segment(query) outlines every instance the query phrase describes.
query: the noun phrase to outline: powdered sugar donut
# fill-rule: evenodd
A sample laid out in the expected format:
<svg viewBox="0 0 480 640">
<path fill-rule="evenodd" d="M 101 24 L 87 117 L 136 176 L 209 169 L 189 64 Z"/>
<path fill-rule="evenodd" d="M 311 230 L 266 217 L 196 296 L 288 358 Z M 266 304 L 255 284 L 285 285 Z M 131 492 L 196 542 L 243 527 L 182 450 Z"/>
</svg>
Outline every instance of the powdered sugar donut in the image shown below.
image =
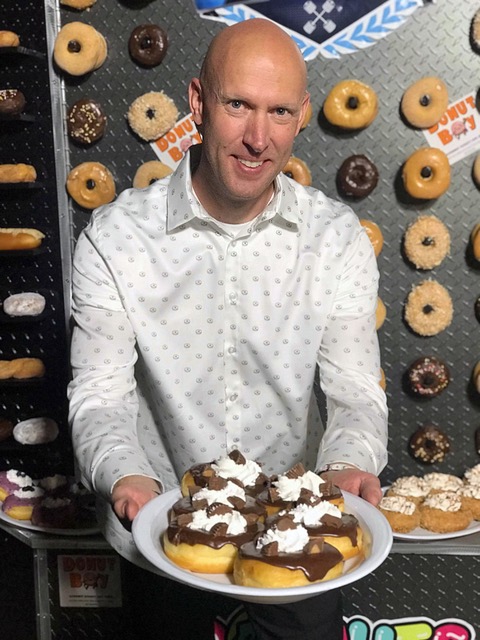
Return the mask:
<svg viewBox="0 0 480 640">
<path fill-rule="evenodd" d="M 44 296 L 35 292 L 26 292 L 22 293 L 14 294 L 6 298 L 3 303 L 3 309 L 6 314 L 13 317 L 20 316 L 34 316 L 39 315 L 45 310 L 46 301 Z"/>
<path fill-rule="evenodd" d="M 21 444 L 31 445 L 49 443 L 56 439 L 59 431 L 57 423 L 53 419 L 44 417 L 39 417 L 28 419 L 18 423 L 14 428 L 13 433 L 14 439 Z"/>
</svg>

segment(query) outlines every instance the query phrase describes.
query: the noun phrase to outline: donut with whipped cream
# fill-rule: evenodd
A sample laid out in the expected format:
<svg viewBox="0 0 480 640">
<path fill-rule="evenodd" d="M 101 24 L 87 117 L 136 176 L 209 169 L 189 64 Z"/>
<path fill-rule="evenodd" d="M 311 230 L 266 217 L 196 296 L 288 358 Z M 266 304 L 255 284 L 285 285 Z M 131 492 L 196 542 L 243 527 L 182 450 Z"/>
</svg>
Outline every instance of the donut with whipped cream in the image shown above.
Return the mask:
<svg viewBox="0 0 480 640">
<path fill-rule="evenodd" d="M 441 492 L 427 496 L 420 506 L 420 527 L 436 533 L 449 533 L 462 530 L 468 527 L 471 523 L 473 518 L 472 513 L 469 509 L 463 507 L 461 497 L 453 492 Z"/>
<path fill-rule="evenodd" d="M 409 533 L 420 525 L 420 512 L 416 503 L 410 500 L 405 496 L 384 496 L 378 505 L 378 508 L 388 521 L 393 531 L 399 533 Z"/>
<path fill-rule="evenodd" d="M 41 500 L 44 494 L 44 490 L 35 485 L 28 485 L 17 489 L 6 497 L 2 504 L 2 511 L 8 516 L 17 520 L 30 520 L 31 518 L 34 506 Z"/>
<path fill-rule="evenodd" d="M 398 497 L 403 497 L 417 505 L 419 505 L 429 493 L 429 489 L 428 487 L 422 478 L 415 476 L 401 476 L 395 480 L 387 490 L 385 495 L 389 497 L 400 496 Z"/>
<path fill-rule="evenodd" d="M 22 471 L 14 469 L 0 471 L 0 501 L 4 501 L 7 496 L 17 490 L 23 487 L 32 485 L 34 480 L 26 473 Z"/>
</svg>

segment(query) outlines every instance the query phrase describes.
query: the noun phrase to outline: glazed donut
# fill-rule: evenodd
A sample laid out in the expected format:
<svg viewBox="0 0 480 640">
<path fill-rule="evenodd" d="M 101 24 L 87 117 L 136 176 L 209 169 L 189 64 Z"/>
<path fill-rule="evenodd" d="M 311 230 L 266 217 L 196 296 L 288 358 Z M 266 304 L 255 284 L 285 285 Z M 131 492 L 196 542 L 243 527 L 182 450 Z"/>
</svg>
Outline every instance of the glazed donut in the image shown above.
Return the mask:
<svg viewBox="0 0 480 640">
<path fill-rule="evenodd" d="M 472 246 L 473 254 L 476 260 L 480 262 L 480 222 L 473 227 L 470 237 Z"/>
<path fill-rule="evenodd" d="M 385 373 L 383 368 L 381 366 L 380 371 L 380 379 L 379 384 L 383 391 L 387 390 L 386 389 L 386 378 Z"/>
<path fill-rule="evenodd" d="M 133 179 L 133 188 L 144 188 L 165 177 L 172 173 L 172 169 L 163 163 L 162 162 L 153 160 L 146 162 L 139 167 Z"/>
<path fill-rule="evenodd" d="M 84 162 L 79 165 L 70 171 L 67 178 L 67 190 L 69 194 L 75 202 L 86 209 L 94 209 L 110 202 L 115 198 L 115 184 L 114 179 L 110 171 L 102 164 L 98 162 Z"/>
<path fill-rule="evenodd" d="M 386 318 L 386 309 L 385 305 L 380 297 L 377 298 L 376 315 L 376 330 L 378 331 L 381 327 L 383 324 Z"/>
<path fill-rule="evenodd" d="M 293 179 L 300 184 L 304 186 L 311 186 L 311 174 L 309 169 L 307 165 L 304 161 L 297 157 L 291 156 L 286 164 L 283 169 L 283 173 L 289 177 Z"/>
<path fill-rule="evenodd" d="M 424 77 L 413 84 L 407 89 L 403 95 L 401 102 L 401 110 L 406 120 L 414 127 L 423 129 L 432 127 L 438 122 L 448 107 L 448 91 L 444 82 L 440 79 L 436 77 Z"/>
<path fill-rule="evenodd" d="M 95 4 L 96 0 L 60 0 L 60 4 L 71 8 L 79 10 L 83 10 L 89 8 Z"/>
<path fill-rule="evenodd" d="M 142 95 L 133 101 L 128 111 L 127 116 L 128 122 L 133 131 L 142 139 L 148 141 L 156 140 L 162 136 L 175 125 L 179 114 L 176 106 L 172 99 L 167 96 L 163 91 L 158 92 L 150 92 Z"/>
<path fill-rule="evenodd" d="M 378 102 L 376 93 L 372 88 L 365 84 L 356 80 L 348 79 L 340 82 L 331 90 L 326 99 L 323 106 L 323 111 L 326 118 L 331 124 L 346 129 L 358 129 L 363 128 L 372 123 L 378 112 Z"/>
<path fill-rule="evenodd" d="M 407 372 L 409 387 L 410 391 L 415 395 L 427 398 L 432 398 L 437 396 L 447 387 L 450 382 L 450 373 L 448 367 L 442 360 L 432 356 L 424 356 L 414 361 L 409 367 Z"/>
<path fill-rule="evenodd" d="M 480 50 L 480 8 L 474 14 L 471 25 L 471 40 L 474 48 L 478 51 Z"/>
<path fill-rule="evenodd" d="M 46 301 L 44 296 L 35 292 L 24 292 L 11 295 L 5 298 L 3 302 L 3 310 L 5 314 L 12 317 L 33 316 L 40 315 L 45 310 Z"/>
<path fill-rule="evenodd" d="M 364 219 L 360 219 L 360 223 L 365 229 L 372 245 L 374 250 L 375 255 L 377 258 L 383 248 L 384 240 L 383 235 L 381 231 L 379 226 L 374 222 L 370 220 Z"/>
<path fill-rule="evenodd" d="M 107 118 L 101 105 L 95 100 L 88 98 L 81 98 L 72 105 L 68 111 L 66 120 L 67 122 L 67 132 L 71 139 L 81 144 L 88 145 L 97 141 L 103 137 L 105 131 Z"/>
<path fill-rule="evenodd" d="M 344 160 L 337 173 L 337 185 L 339 192 L 343 195 L 348 197 L 359 198 L 365 197 L 371 193 L 377 185 L 379 176 L 378 171 L 374 163 L 365 156 L 366 155 L 352 155 Z"/>
<path fill-rule="evenodd" d="M 422 336 L 432 336 L 439 333 L 448 327 L 451 323 L 453 315 L 453 305 L 450 295 L 446 289 L 436 281 L 432 280 L 426 280 L 418 285 L 414 286 L 408 296 L 405 308 L 405 319 L 407 323 L 414 332 Z"/>
<path fill-rule="evenodd" d="M 30 445 L 43 444 L 51 442 L 57 438 L 59 431 L 57 423 L 53 419 L 45 417 L 37 417 L 35 418 L 30 418 L 20 422 L 14 427 L 13 434 L 14 439 L 21 444 Z"/>
<path fill-rule="evenodd" d="M 448 188 L 450 184 L 450 164 L 447 156 L 442 150 L 432 147 L 425 147 L 417 150 L 407 159 L 403 167 L 402 176 L 405 189 L 410 196 L 421 199 L 432 199 L 441 196 Z"/>
<path fill-rule="evenodd" d="M 0 251 L 5 251 L 28 250 L 36 248 L 41 244 L 45 236 L 42 232 L 36 229 L 26 228 L 0 228 Z"/>
<path fill-rule="evenodd" d="M 448 230 L 444 223 L 434 216 L 419 216 L 416 221 L 409 225 L 404 237 L 404 248 L 407 259 L 419 269 L 428 270 L 440 265 L 444 258 L 449 254 L 450 248 L 450 235 Z"/>
<path fill-rule="evenodd" d="M 311 102 L 309 102 L 300 129 L 301 130 L 305 129 L 308 125 L 311 119 L 313 112 L 313 110 Z"/>
<path fill-rule="evenodd" d="M 129 37 L 128 46 L 129 52 L 132 59 L 141 65 L 149 68 L 157 66 L 162 62 L 166 55 L 168 47 L 168 41 L 167 32 L 160 26 L 153 24 L 144 24 L 134 28 Z"/>
<path fill-rule="evenodd" d="M 17 47 L 20 45 L 20 41 L 19 37 L 15 32 L 7 30 L 0 30 L 0 47 Z"/>
<path fill-rule="evenodd" d="M 92 26 L 82 22 L 72 22 L 64 25 L 60 30 L 56 38 L 53 53 L 54 60 L 58 67 L 73 76 L 80 76 L 97 69 L 105 62 L 107 55 L 107 44 L 104 37 Z"/>
<path fill-rule="evenodd" d="M 427 464 L 432 464 L 436 462 L 442 462 L 450 448 L 450 442 L 447 436 L 437 427 L 431 424 L 418 428 L 412 435 L 409 441 L 409 450 L 412 456 L 416 459 Z"/>
<path fill-rule="evenodd" d="M 26 379 L 43 377 L 45 373 L 45 367 L 43 361 L 38 358 L 24 357 L 26 358 L 17 358 L 10 360 L 0 360 L 0 380 L 13 379 Z"/>
<path fill-rule="evenodd" d="M 476 186 L 480 188 L 480 154 L 478 154 L 475 158 L 473 165 L 472 172 L 473 179 L 476 185 Z"/>
<path fill-rule="evenodd" d="M 20 90 L 14 89 L 2 89 L 0 92 L 0 114 L 11 116 L 20 114 L 24 109 L 26 102 L 24 94 Z"/>
<path fill-rule="evenodd" d="M 18 163 L 16 164 L 0 164 L 0 183 L 10 183 L 33 182 L 37 179 L 37 174 L 34 166 L 22 163 Z"/>
</svg>

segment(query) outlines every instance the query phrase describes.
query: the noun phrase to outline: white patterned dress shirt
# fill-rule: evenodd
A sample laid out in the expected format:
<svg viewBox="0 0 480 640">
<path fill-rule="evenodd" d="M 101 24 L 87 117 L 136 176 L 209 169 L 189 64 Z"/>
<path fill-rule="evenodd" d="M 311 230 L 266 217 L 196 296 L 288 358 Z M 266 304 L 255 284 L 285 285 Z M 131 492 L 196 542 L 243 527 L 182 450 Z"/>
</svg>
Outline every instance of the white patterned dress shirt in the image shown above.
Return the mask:
<svg viewBox="0 0 480 640">
<path fill-rule="evenodd" d="M 103 509 L 107 539 L 123 555 L 141 564 L 130 535 L 118 522 L 107 502 L 114 482 L 125 475 L 142 474 L 160 479 L 165 491 L 177 487 L 182 474 L 194 463 L 212 461 L 237 448 L 248 458 L 260 461 L 266 474 L 283 473 L 300 460 L 307 468 L 318 469 L 330 462 L 343 461 L 378 475 L 386 463 L 387 411 L 384 391 L 380 388 L 380 354 L 374 325 L 379 273 L 369 238 L 351 209 L 316 190 L 303 187 L 282 174 L 276 180 L 276 194 L 263 213 L 238 232 L 221 227 L 202 207 L 192 191 L 189 153 L 173 175 L 142 190 L 127 189 L 116 201 L 97 210 L 78 240 L 74 261 L 73 294 L 74 327 L 71 356 L 74 375 L 69 390 L 73 445 L 83 481 L 104 498 Z M 327 401 L 328 418 L 325 433 L 314 393 L 316 364 Z"/>
</svg>

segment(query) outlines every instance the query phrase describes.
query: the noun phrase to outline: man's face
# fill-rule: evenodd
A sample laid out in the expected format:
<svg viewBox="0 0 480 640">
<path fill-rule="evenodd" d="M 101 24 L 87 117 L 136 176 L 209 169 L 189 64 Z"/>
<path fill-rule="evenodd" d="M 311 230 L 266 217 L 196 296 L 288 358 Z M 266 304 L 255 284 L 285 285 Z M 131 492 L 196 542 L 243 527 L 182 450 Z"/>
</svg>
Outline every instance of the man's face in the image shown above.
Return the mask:
<svg viewBox="0 0 480 640">
<path fill-rule="evenodd" d="M 275 177 L 283 168 L 290 157 L 294 139 L 299 130 L 308 102 L 302 79 L 294 70 L 298 70 L 298 64 L 291 64 L 290 69 L 272 59 L 272 55 L 256 57 L 245 55 L 232 62 L 227 59 L 207 87 L 201 87 L 198 83 L 196 107 L 192 110 L 196 124 L 200 126 L 203 135 L 202 160 L 197 177 L 202 185 L 225 206 L 260 202 L 265 206 L 264 200 L 271 195 L 271 186 Z"/>
</svg>

